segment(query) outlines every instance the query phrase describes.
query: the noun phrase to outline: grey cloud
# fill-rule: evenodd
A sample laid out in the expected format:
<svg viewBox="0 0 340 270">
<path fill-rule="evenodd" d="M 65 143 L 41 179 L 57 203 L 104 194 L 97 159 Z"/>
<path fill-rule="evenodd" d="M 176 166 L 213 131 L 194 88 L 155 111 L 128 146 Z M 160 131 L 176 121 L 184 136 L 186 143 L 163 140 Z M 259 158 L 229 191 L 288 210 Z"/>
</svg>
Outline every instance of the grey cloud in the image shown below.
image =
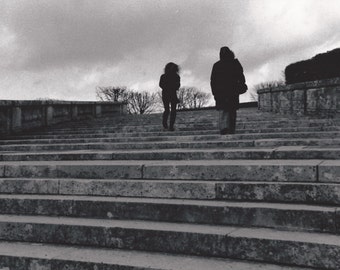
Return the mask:
<svg viewBox="0 0 340 270">
<path fill-rule="evenodd" d="M 214 30 L 212 26 L 213 21 L 205 20 L 202 14 L 208 18 L 223 15 L 218 6 L 206 1 L 77 1 L 62 0 L 64 1 L 25 1 L 13 2 L 16 7 L 10 15 L 9 26 L 16 35 L 20 49 L 26 52 L 26 60 L 23 65 L 27 69 L 39 69 L 56 66 L 99 63 L 117 61 L 121 61 L 131 53 L 138 53 L 140 49 L 162 47 L 166 50 L 176 50 L 181 51 L 186 50 L 194 52 L 198 47 L 209 46 L 209 39 L 213 37 Z"/>
<path fill-rule="evenodd" d="M 340 39 L 340 35 L 337 29 L 340 29 L 340 22 L 339 17 L 333 14 L 335 12 L 329 7 L 337 5 L 339 9 L 339 2 L 332 0 L 326 3 L 316 0 L 305 1 L 301 0 L 296 2 L 287 0 L 282 2 L 288 5 L 286 10 L 281 10 L 281 16 L 287 16 L 283 19 L 279 16 L 273 21 L 261 28 L 253 21 L 252 16 L 248 16 L 248 19 L 241 25 L 246 33 L 243 40 L 238 37 L 236 46 L 240 49 L 245 65 L 250 72 L 262 65 L 266 63 L 272 62 L 276 59 L 289 58 L 293 55 L 298 55 L 301 51 L 301 58 L 296 58 L 292 61 L 297 61 L 304 60 L 304 52 L 320 47 L 324 44 L 333 42 Z M 293 14 L 296 16 L 288 17 L 286 13 L 295 9 L 294 4 L 300 4 L 300 9 L 304 10 L 304 14 Z M 285 28 L 284 34 L 277 41 L 277 37 L 270 35 L 276 32 L 282 33 Z M 310 26 L 309 20 L 311 20 L 312 26 Z M 260 2 L 264 3 L 267 1 L 263 0 Z M 274 27 L 270 23 L 276 24 Z M 261 21 L 261 16 L 258 20 Z M 316 51 L 315 53 L 321 53 Z"/>
</svg>

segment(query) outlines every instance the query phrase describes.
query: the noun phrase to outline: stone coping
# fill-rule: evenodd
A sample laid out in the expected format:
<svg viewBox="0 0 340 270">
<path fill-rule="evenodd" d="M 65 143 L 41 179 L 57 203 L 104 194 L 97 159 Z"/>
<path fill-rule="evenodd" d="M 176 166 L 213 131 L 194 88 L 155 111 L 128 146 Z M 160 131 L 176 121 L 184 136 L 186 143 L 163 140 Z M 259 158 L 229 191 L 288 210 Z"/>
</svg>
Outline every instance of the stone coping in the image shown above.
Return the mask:
<svg viewBox="0 0 340 270">
<path fill-rule="evenodd" d="M 340 77 L 336 77 L 336 78 L 321 80 L 304 82 L 300 83 L 283 85 L 284 86 L 279 86 L 270 88 L 266 88 L 258 90 L 258 94 L 266 93 L 270 92 L 289 91 L 299 89 L 309 89 L 325 87 L 332 87 L 336 86 L 340 87 Z"/>
<path fill-rule="evenodd" d="M 116 104 L 126 104 L 123 102 L 101 101 L 63 101 L 43 100 L 0 100 L 0 106 L 25 106 L 46 105 L 90 105 L 95 104 L 100 105 L 111 104 L 109 105 Z"/>
</svg>

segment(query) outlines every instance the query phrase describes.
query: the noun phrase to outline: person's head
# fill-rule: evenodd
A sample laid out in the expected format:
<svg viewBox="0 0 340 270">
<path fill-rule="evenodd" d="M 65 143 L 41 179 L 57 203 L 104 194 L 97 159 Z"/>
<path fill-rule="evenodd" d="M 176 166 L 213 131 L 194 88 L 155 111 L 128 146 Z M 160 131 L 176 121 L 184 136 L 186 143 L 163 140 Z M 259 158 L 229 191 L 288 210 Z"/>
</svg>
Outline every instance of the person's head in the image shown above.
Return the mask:
<svg viewBox="0 0 340 270">
<path fill-rule="evenodd" d="M 167 73 L 178 73 L 179 71 L 179 66 L 176 64 L 172 62 L 168 62 L 170 63 L 167 63 L 164 69 L 164 72 Z"/>
<path fill-rule="evenodd" d="M 220 49 L 220 59 L 223 60 L 233 60 L 235 57 L 234 53 L 227 47 L 225 46 Z"/>
</svg>

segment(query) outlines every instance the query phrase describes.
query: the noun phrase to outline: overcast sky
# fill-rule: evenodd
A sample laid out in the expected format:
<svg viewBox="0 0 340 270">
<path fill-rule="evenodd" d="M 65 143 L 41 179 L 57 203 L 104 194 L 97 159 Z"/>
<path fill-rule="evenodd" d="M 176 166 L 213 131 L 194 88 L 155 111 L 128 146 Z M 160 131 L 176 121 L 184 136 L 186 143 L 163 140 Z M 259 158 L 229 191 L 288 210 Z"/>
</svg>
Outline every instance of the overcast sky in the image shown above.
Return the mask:
<svg viewBox="0 0 340 270">
<path fill-rule="evenodd" d="M 309 58 L 318 53 L 340 47 L 340 0 L 151 0 L 20 0 L 0 0 L 0 99 L 28 99 L 49 98 L 71 100 L 96 100 L 95 90 L 96 86 L 126 86 L 130 89 L 152 91 L 157 90 L 159 78 L 166 63 L 171 61 L 181 65 L 181 80 L 183 86 L 194 86 L 204 91 L 210 92 L 209 82 L 212 64 L 218 60 L 220 46 L 229 46 L 244 67 L 247 82 L 250 87 L 262 82 L 282 79 L 282 70 L 290 63 Z M 244 95 L 241 100 L 248 99 Z"/>
</svg>

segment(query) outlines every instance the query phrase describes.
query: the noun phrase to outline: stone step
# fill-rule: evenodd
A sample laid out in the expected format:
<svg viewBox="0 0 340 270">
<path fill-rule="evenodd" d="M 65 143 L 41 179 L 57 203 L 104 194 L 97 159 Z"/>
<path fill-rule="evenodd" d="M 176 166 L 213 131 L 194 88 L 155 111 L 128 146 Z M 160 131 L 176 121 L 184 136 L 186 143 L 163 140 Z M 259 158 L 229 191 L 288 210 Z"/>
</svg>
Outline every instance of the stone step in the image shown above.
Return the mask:
<svg viewBox="0 0 340 270">
<path fill-rule="evenodd" d="M 64 269 L 73 270 L 92 270 L 96 269 L 105 270 L 169 270 L 233 270 L 237 269 L 248 270 L 312 270 L 312 268 L 291 267 L 286 265 L 276 265 L 272 264 L 251 262 L 209 257 L 202 257 L 174 254 L 161 254 L 161 253 L 114 249 L 104 248 L 57 245 L 36 243 L 18 242 L 10 242 L 0 241 L 0 269 L 5 270 L 26 270 L 51 269 L 60 270 Z"/>
<path fill-rule="evenodd" d="M 320 148 L 324 147 L 326 148 L 333 147 L 337 149 L 340 145 L 340 139 L 277 139 L 279 138 L 271 139 L 247 140 L 229 140 L 227 137 L 223 140 L 216 140 L 212 139 L 208 141 L 187 141 L 188 138 L 176 138 L 177 141 L 147 141 L 137 142 L 133 141 L 125 142 L 111 142 L 76 143 L 68 142 L 70 143 L 44 144 L 16 144 L 0 145 L 0 151 L 14 152 L 22 151 L 20 152 L 58 151 L 103 150 L 126 149 L 126 150 L 149 149 L 157 149 L 161 155 L 164 149 L 196 149 L 209 148 L 213 149 L 234 148 L 251 148 L 255 147 L 262 148 L 269 148 L 289 146 L 300 147 L 315 147 Z"/>
<path fill-rule="evenodd" d="M 265 121 L 237 121 L 236 127 L 239 129 L 247 129 L 257 127 L 260 125 L 263 128 L 271 128 L 292 127 L 319 127 L 336 126 L 340 125 L 337 121 L 332 121 L 321 119 L 320 120 L 310 121 L 297 120 Z M 89 131 L 87 130 L 97 131 L 98 129 L 103 132 L 112 132 L 126 128 L 139 128 L 143 126 L 147 126 L 151 128 L 159 129 L 161 123 L 146 123 L 140 122 L 130 123 L 132 122 L 118 124 L 112 123 L 96 123 L 94 122 L 92 127 L 91 125 L 85 126 L 75 124 L 71 126 L 67 127 L 63 126 L 53 126 L 45 130 L 56 132 L 69 132 L 77 130 L 80 131 Z M 196 122 L 186 122 L 176 122 L 176 126 L 180 129 L 184 127 L 188 127 L 198 129 L 210 129 L 217 128 L 218 125 L 216 121 Z"/>
<path fill-rule="evenodd" d="M 123 179 L 93 179 L 33 178 L 0 178 L 0 194 L 29 194 L 52 195 L 83 195 L 144 198 L 164 198 L 232 201 L 291 203 L 295 203 L 327 205 L 340 205 L 340 183 L 295 182 L 293 183 L 288 182 L 250 181 L 221 181 L 175 180 Z"/>
<path fill-rule="evenodd" d="M 337 220 L 340 216 L 340 212 L 336 206 L 317 206 L 289 204 L 247 202 L 234 202 L 168 199 L 124 198 L 115 198 L 87 196 L 33 195 L 0 195 L 0 215 L 28 215 L 89 218 L 98 219 L 139 220 L 201 224 L 272 228 L 299 231 L 310 231 L 340 234 L 340 228 L 337 228 Z"/>
<path fill-rule="evenodd" d="M 119 121 L 113 118 L 106 122 L 102 122 L 96 119 L 96 121 L 89 121 L 85 123 L 72 122 L 56 125 L 46 128 L 46 130 L 63 130 L 82 129 L 86 129 L 105 128 L 109 130 L 113 128 L 129 127 L 138 126 L 161 126 L 161 117 L 155 121 L 130 121 L 126 119 Z M 247 126 L 249 127 L 259 125 L 264 126 L 262 127 L 272 126 L 274 127 L 278 125 L 297 126 L 322 126 L 335 125 L 335 126 L 340 124 L 338 120 L 325 120 L 321 119 L 313 120 L 301 120 L 279 119 L 239 119 L 238 117 L 236 125 L 240 127 Z M 196 126 L 217 126 L 217 118 L 215 119 L 182 119 L 184 120 L 176 119 L 176 126 L 182 126 L 187 125 Z"/>
<path fill-rule="evenodd" d="M 18 137 L 8 140 L 1 140 L 0 145 L 8 145 L 12 144 L 16 145 L 23 144 L 52 144 L 81 143 L 112 142 L 136 142 L 155 141 L 153 142 L 162 141 L 193 141 L 216 140 L 247 140 L 270 139 L 292 139 L 296 138 L 303 139 L 333 139 L 333 143 L 335 144 L 340 136 L 340 132 L 299 132 L 295 133 L 276 133 L 258 134 L 260 133 L 246 134 L 220 135 L 216 134 L 202 135 L 177 135 L 169 136 L 169 134 L 140 134 L 142 136 L 137 136 L 138 134 L 120 133 L 98 135 L 94 136 L 91 135 L 87 137 L 86 135 L 78 136 L 76 137 L 71 135 L 53 136 L 32 136 L 32 138 L 26 136 L 21 139 Z"/>
<path fill-rule="evenodd" d="M 126 161 L 122 160 L 116 161 L 100 160 L 82 161 L 12 161 L 0 162 L 0 175 L 4 178 L 18 178 L 27 177 L 40 178 L 44 177 L 53 178 L 78 178 L 109 179 L 117 178 L 128 179 L 151 179 L 196 180 L 219 180 L 266 181 L 309 182 L 319 182 L 336 183 L 340 182 L 340 160 L 201 160 L 167 161 L 133 160 Z"/>
<path fill-rule="evenodd" d="M 148 221 L 95 219 L 60 217 L 21 216 L 0 215 L 0 240 L 8 241 L 32 242 L 90 246 L 129 250 L 149 251 L 193 255 L 210 256 L 228 258 L 250 260 L 261 262 L 292 265 L 325 269 L 340 269 L 339 255 L 340 249 L 340 235 L 322 233 L 281 231 L 275 229 L 253 228 L 242 228 L 231 226 L 206 225 L 158 222 Z"/>
<path fill-rule="evenodd" d="M 148 132 L 134 132 L 136 133 L 128 132 L 124 132 L 104 133 L 100 133 L 66 134 L 68 133 L 62 134 L 62 133 L 57 135 L 49 134 L 31 134 L 27 133 L 8 137 L 6 140 L 11 140 L 34 139 L 49 139 L 72 138 L 89 138 L 122 137 L 124 136 L 133 137 L 160 136 L 186 136 L 209 135 L 216 135 L 220 133 L 216 130 L 211 130 L 189 131 L 180 131 L 176 130 L 173 132 L 166 131 Z M 340 132 L 334 132 L 330 131 L 333 133 L 340 133 Z"/>
<path fill-rule="evenodd" d="M 160 125 L 154 126 L 135 126 L 137 127 L 130 126 L 126 126 L 122 128 L 105 128 L 101 127 L 93 128 L 83 128 L 85 129 L 74 128 L 69 130 L 65 129 L 51 130 L 38 130 L 34 132 L 30 132 L 30 136 L 43 135 L 59 135 L 68 134 L 72 135 L 81 134 L 99 134 L 140 133 L 153 133 L 157 132 L 162 134 L 166 133 Z M 261 127 L 257 124 L 252 127 L 250 126 L 240 126 L 236 127 L 236 133 L 239 134 L 249 133 L 253 133 L 296 132 L 309 132 L 332 131 L 340 131 L 340 127 L 338 126 L 327 125 L 319 126 L 284 126 L 283 128 L 278 125 L 274 127 Z M 206 133 L 215 133 L 219 131 L 217 125 L 194 126 L 184 125 L 175 127 L 177 133 L 182 132 L 190 132 L 192 131 Z"/>
<path fill-rule="evenodd" d="M 229 140 L 236 139 L 253 139 L 276 138 L 339 138 L 340 134 L 340 131 L 326 131 L 304 132 L 290 132 L 270 133 L 272 132 L 264 133 L 253 133 L 243 134 L 223 135 L 219 135 L 218 132 L 206 131 L 187 131 L 178 132 L 152 132 L 130 133 L 119 133 L 121 132 L 114 133 L 92 134 L 86 134 L 70 135 L 66 134 L 54 135 L 29 135 L 13 136 L 5 140 L 1 140 L 0 144 L 7 144 L 13 142 L 20 142 L 24 140 L 65 140 L 72 139 L 70 140 L 85 139 L 111 139 L 122 138 L 140 140 L 151 137 L 156 139 L 165 137 L 171 140 L 181 138 L 191 140 L 197 140 L 225 138 Z"/>
<path fill-rule="evenodd" d="M 214 148 L 202 149 L 197 148 L 195 149 L 178 148 L 170 149 L 161 149 L 150 150 L 146 149 L 140 150 L 117 150 L 113 151 L 107 150 L 90 150 L 50 152 L 46 151 L 42 152 L 26 152 L 6 153 L 0 154 L 0 161 L 20 161 L 75 160 L 209 160 L 232 159 L 316 159 L 328 159 L 333 160 L 340 159 L 340 139 L 337 146 L 335 145 L 331 148 L 296 146 L 281 146 L 274 148 L 240 148 L 212 149 Z"/>
<path fill-rule="evenodd" d="M 246 129 L 242 128 L 236 129 L 236 133 L 263 133 L 286 132 L 308 132 L 329 131 L 340 131 L 340 127 L 336 126 L 312 127 L 294 127 L 272 128 L 264 128 L 257 126 L 259 127 L 255 128 Z M 121 131 L 129 133 L 132 132 L 158 132 L 162 131 L 162 127 L 160 126 L 148 127 L 150 126 L 132 127 L 126 127 L 117 131 Z M 98 129 L 96 130 L 79 130 L 67 131 L 66 133 L 71 135 L 84 134 L 102 134 L 107 132 Z M 33 135 L 54 135 L 65 134 L 65 131 L 61 130 L 61 131 L 55 130 L 57 131 L 38 131 L 30 133 Z M 199 131 L 205 131 L 205 133 L 212 132 L 216 133 L 218 128 L 212 127 L 202 127 L 196 130 Z M 189 127 L 176 127 L 178 132 L 189 131 L 195 131 L 196 129 L 192 127 L 188 126 Z"/>
<path fill-rule="evenodd" d="M 70 136 L 69 138 L 40 138 L 24 139 L 20 139 L 4 140 L 0 141 L 0 145 L 8 145 L 15 144 L 13 145 L 26 144 L 62 144 L 71 143 L 69 144 L 78 143 L 86 143 L 109 142 L 141 142 L 174 141 L 190 141 L 207 140 L 211 140 L 224 139 L 225 137 L 221 135 L 214 134 L 210 135 L 184 135 L 180 136 L 176 135 L 172 136 L 167 135 L 151 136 L 147 136 L 150 134 L 146 134 L 146 136 L 132 136 L 135 134 L 123 133 L 116 133 L 111 136 L 93 137 L 74 138 L 74 136 Z M 328 135 L 331 137 L 333 133 Z M 235 139 L 234 136 L 230 138 Z M 326 135 L 323 136 L 327 137 Z"/>
<path fill-rule="evenodd" d="M 72 124 L 81 127 L 102 126 L 106 125 L 109 126 L 113 124 L 116 125 L 122 125 L 124 124 L 129 125 L 152 124 L 157 124 L 161 123 L 162 115 L 157 115 L 156 117 L 153 115 L 145 115 L 144 119 L 141 115 L 136 115 L 133 119 L 129 115 L 118 117 L 89 119 L 78 121 L 72 121 L 57 124 L 53 127 L 72 127 Z M 301 118 L 295 119 L 290 119 L 289 117 L 279 116 L 264 116 L 261 114 L 248 115 L 238 114 L 237 119 L 238 122 L 254 122 L 267 123 L 275 121 L 302 121 Z M 203 115 L 186 116 L 178 113 L 176 119 L 176 124 L 191 123 L 212 123 L 217 122 L 218 118 L 218 114 L 214 115 Z M 308 119 L 302 118 L 304 122 L 318 122 L 322 123 L 330 122 L 337 123 L 338 119 Z"/>
<path fill-rule="evenodd" d="M 261 123 L 270 121 L 299 122 L 298 121 L 307 123 L 308 122 L 312 123 L 313 122 L 326 122 L 339 123 L 340 119 L 339 117 L 331 118 L 326 118 L 322 119 L 313 117 L 308 117 L 304 116 L 296 117 L 288 115 L 271 114 L 267 114 L 253 110 L 246 113 L 241 109 L 237 114 L 237 118 L 238 122 L 248 121 L 252 122 L 256 121 Z M 148 115 L 128 115 L 102 118 L 94 119 L 89 119 L 78 121 L 74 121 L 74 124 L 80 126 L 103 125 L 111 125 L 112 123 L 119 124 L 145 124 L 160 123 L 162 118 L 162 114 L 150 114 Z M 193 122 L 197 123 L 210 122 L 216 122 L 218 118 L 218 111 L 206 112 L 198 111 L 192 114 L 189 114 L 181 112 L 177 112 L 176 123 L 184 123 Z M 71 122 L 67 122 L 63 124 L 59 124 L 56 126 L 73 126 L 69 123 Z"/>
</svg>

